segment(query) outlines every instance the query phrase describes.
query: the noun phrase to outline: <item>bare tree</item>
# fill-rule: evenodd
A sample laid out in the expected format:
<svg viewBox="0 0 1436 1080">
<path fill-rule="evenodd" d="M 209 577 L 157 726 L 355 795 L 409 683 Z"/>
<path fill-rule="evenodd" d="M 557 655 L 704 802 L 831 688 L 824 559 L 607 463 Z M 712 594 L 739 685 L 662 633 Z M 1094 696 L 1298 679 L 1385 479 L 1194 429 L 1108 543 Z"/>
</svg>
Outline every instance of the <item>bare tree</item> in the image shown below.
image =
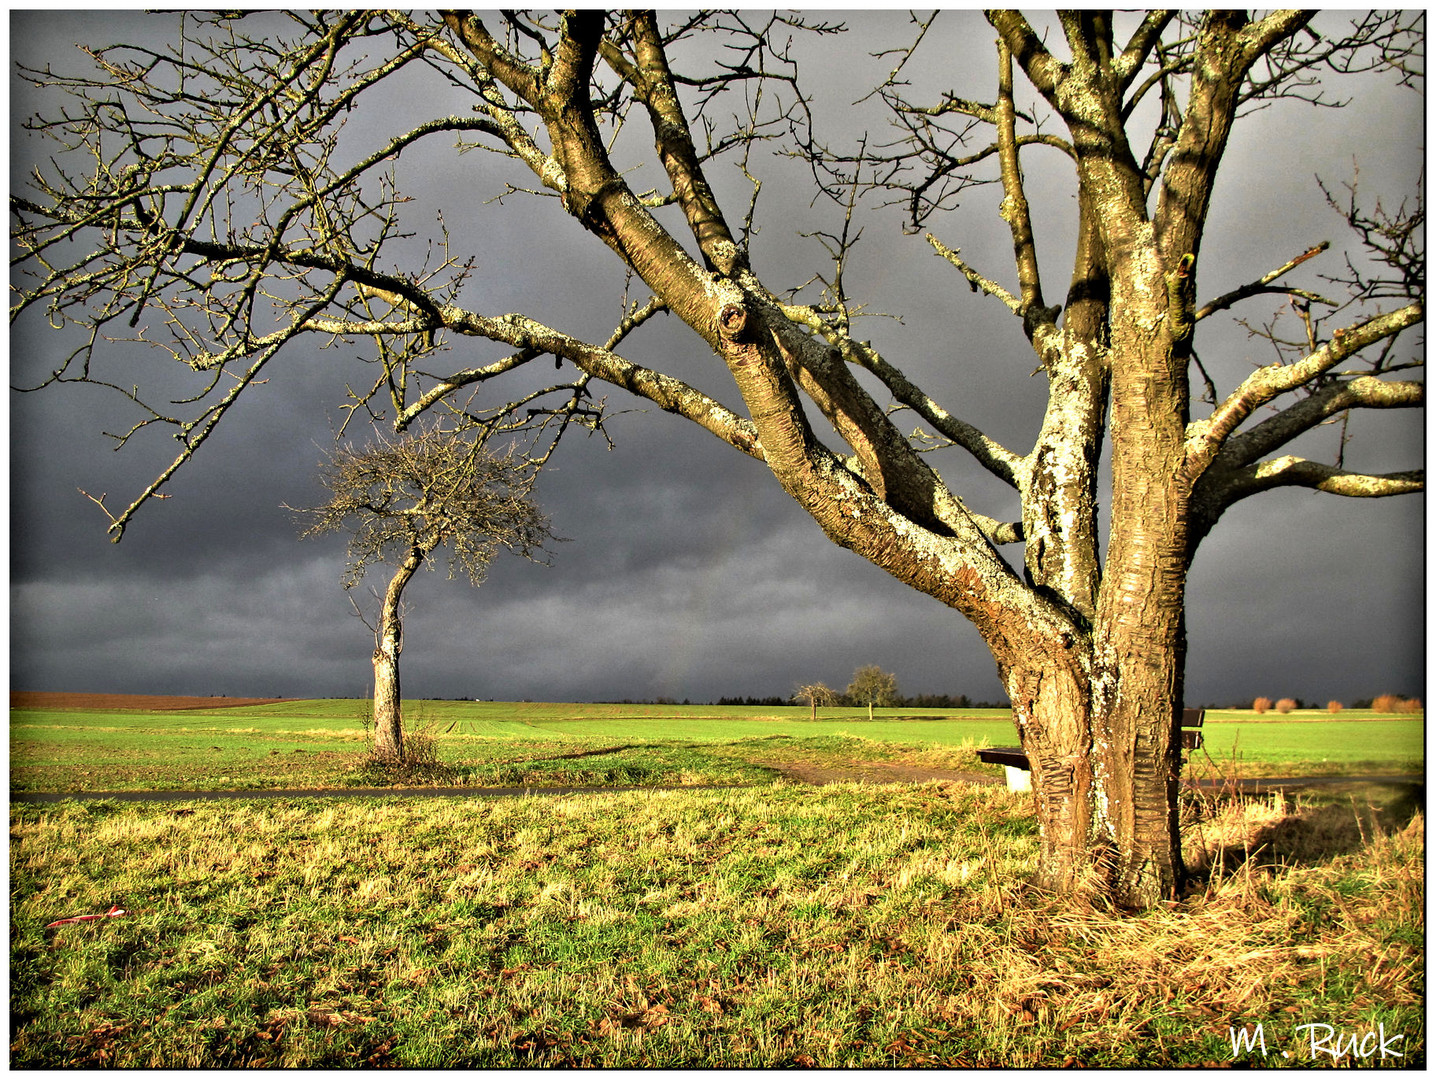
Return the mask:
<svg viewBox="0 0 1436 1080">
<path fill-rule="evenodd" d="M 810 704 L 810 718 L 816 721 L 816 712 L 817 708 L 831 705 L 837 700 L 838 694 L 821 682 L 800 685 L 793 695 L 793 701 Z"/>
<path fill-rule="evenodd" d="M 381 438 L 364 448 L 337 447 L 322 468 L 320 478 L 332 497 L 321 506 L 300 511 L 313 521 L 301 535 L 311 537 L 337 531 L 350 533 L 344 588 L 353 589 L 375 563 L 395 568 L 380 601 L 373 656 L 374 687 L 373 714 L 375 756 L 384 761 L 403 762 L 404 754 L 399 665 L 402 648 L 403 592 L 421 566 L 433 568 L 432 554 L 448 546 L 450 579 L 462 573 L 476 586 L 484 582 L 491 559 L 503 548 L 533 560 L 552 537 L 548 521 L 532 498 L 532 473 L 519 455 L 495 453 L 470 435 L 428 424 L 416 426 L 406 437 Z"/>
<path fill-rule="evenodd" d="M 874 706 L 886 706 L 891 704 L 898 698 L 898 686 L 896 676 L 892 673 L 884 671 L 876 665 L 865 665 L 856 670 L 851 681 L 846 690 L 846 696 L 855 704 L 866 704 L 869 710 L 869 719 L 872 720 Z"/>
<path fill-rule="evenodd" d="M 115 533 L 167 482 L 291 341 L 377 342 L 370 371 L 347 403 L 403 430 L 429 408 L 450 407 L 498 427 L 535 420 L 549 437 L 602 418 L 584 400 L 591 382 L 609 383 L 684 418 L 765 466 L 831 539 L 972 620 L 992 652 L 1033 770 L 1045 886 L 1141 906 L 1174 894 L 1182 872 L 1175 815 L 1188 570 L 1199 543 L 1237 501 L 1281 485 L 1365 498 L 1423 490 L 1422 472 L 1371 473 L 1282 451 L 1323 423 L 1424 402 L 1407 331 L 1424 321 L 1423 253 L 1412 209 L 1384 214 L 1353 206 L 1350 223 L 1395 260 L 1374 288 L 1366 261 L 1344 269 L 1354 300 L 1322 320 L 1301 309 L 1261 327 L 1283 353 L 1254 372 L 1196 349 L 1210 318 L 1263 295 L 1326 306 L 1291 276 L 1322 253 L 1306 236 L 1278 260 L 1197 292 L 1213 191 L 1234 124 L 1259 122 L 1279 98 L 1325 106 L 1330 81 L 1355 77 L 1421 84 L 1423 13 L 1358 14 L 1346 28 L 1315 30 L 1313 12 L 1061 12 L 1044 28 L 1009 10 L 986 14 L 996 45 L 996 81 L 966 97 L 943 87 L 964 74 L 923 55 L 928 19 L 866 98 L 884 104 L 898 135 L 823 142 L 798 73 L 799 42 L 819 50 L 840 27 L 791 15 L 582 12 L 551 14 L 292 13 L 286 35 L 274 17 L 182 16 L 174 46 L 94 49 L 99 75 L 27 74 L 69 98 L 62 112 L 31 124 L 59 140 L 59 154 L 11 204 L 23 283 L 14 316 L 35 309 L 84 333 L 51 381 L 106 382 L 142 410 L 134 428 L 171 425 L 183 444 L 179 457 L 114 522 Z M 934 230 L 912 243 L 921 257 L 942 256 L 963 284 L 1006 307 L 1045 381 L 1046 407 L 1028 446 L 1009 448 L 922 387 L 855 329 L 862 308 L 847 282 L 862 217 L 896 201 L 911 231 L 966 228 L 958 196 L 976 184 L 997 184 L 1017 282 L 971 264 Z M 406 204 L 400 161 L 437 141 L 491 153 L 468 174 L 506 207 L 528 200 L 538 226 L 605 244 L 627 309 L 611 335 L 576 336 L 522 313 L 490 313 L 472 277 L 477 251 L 452 250 L 447 227 Z M 784 283 L 754 257 L 765 146 L 806 164 L 815 190 L 835 200 L 828 269 Z M 742 402 L 740 408 L 617 351 L 659 311 L 681 320 Z M 201 380 L 184 415 L 98 363 L 111 338 L 136 338 L 165 350 Z M 1064 248 L 1076 255 L 1062 289 L 1039 254 L 1027 176 L 1064 175 L 1076 214 Z M 1015 495 L 1021 514 L 978 512 L 973 465 Z M 499 346 L 479 363 L 447 361 L 445 348 L 461 338 Z M 1110 543 L 1099 542 L 1099 462 L 1110 461 Z M 948 335 L 958 356 L 976 351 L 963 330 L 971 309 L 955 302 Z M 579 373 L 554 384 L 534 376 L 545 356 Z M 891 404 L 919 425 L 904 431 Z M 819 418 L 844 446 L 819 436 Z"/>
</svg>

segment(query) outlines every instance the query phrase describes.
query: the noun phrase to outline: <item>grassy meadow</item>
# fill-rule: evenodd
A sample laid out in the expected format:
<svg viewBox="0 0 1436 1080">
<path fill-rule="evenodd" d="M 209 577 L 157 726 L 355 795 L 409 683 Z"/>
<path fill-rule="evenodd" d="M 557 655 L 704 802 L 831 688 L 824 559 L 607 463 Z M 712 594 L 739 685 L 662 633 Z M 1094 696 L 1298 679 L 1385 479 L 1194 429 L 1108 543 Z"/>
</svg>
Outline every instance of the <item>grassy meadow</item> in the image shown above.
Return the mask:
<svg viewBox="0 0 1436 1080">
<path fill-rule="evenodd" d="M 440 768 L 412 773 L 404 783 L 512 787 L 738 784 L 777 780 L 794 766 L 846 768 L 857 762 L 881 762 L 913 768 L 960 769 L 1001 777 L 1001 768 L 978 763 L 973 748 L 1016 743 L 1008 710 L 879 710 L 870 722 L 865 710 L 821 709 L 815 721 L 806 707 L 611 705 L 418 701 L 405 703 L 407 730 L 433 740 Z M 386 786 L 360 764 L 366 741 L 365 702 L 317 699 L 260 706 L 162 712 L 12 710 L 10 735 L 12 791 L 92 791 L 310 788 Z M 1336 718 L 1313 711 L 1276 719 L 1247 712 L 1208 711 L 1204 747 L 1190 761 L 1192 775 L 1285 776 L 1385 774 L 1423 771 L 1423 719 L 1349 711 Z"/>
<path fill-rule="evenodd" d="M 1424 818 L 1410 789 L 1361 785 L 1289 800 L 1188 793 L 1181 804 L 1185 854 L 1197 877 L 1182 901 L 1136 916 L 1054 901 L 1031 887 L 1038 841 L 1029 797 L 991 783 L 791 783 L 792 770 L 901 767 L 981 773 L 973 747 L 1014 741 L 1006 715 L 880 714 L 875 721 L 833 710 L 637 706 L 576 706 L 422 702 L 409 709 L 410 725 L 436 740 L 439 762 L 430 783 L 528 784 L 539 790 L 513 798 L 349 796 L 129 803 L 97 798 L 10 807 L 12 1067 L 714 1067 L 1424 1065 Z M 360 764 L 365 731 L 356 702 L 290 702 L 262 707 L 159 714 L 11 711 L 12 790 L 357 787 L 375 780 Z M 1342 718 L 1360 737 L 1289 716 L 1264 743 L 1247 723 L 1209 716 L 1210 758 L 1275 775 L 1421 768 L 1420 721 Z M 47 928 L 48 922 L 115 906 L 128 914 Z M 542 787 L 630 784 L 641 789 L 548 793 Z"/>
</svg>

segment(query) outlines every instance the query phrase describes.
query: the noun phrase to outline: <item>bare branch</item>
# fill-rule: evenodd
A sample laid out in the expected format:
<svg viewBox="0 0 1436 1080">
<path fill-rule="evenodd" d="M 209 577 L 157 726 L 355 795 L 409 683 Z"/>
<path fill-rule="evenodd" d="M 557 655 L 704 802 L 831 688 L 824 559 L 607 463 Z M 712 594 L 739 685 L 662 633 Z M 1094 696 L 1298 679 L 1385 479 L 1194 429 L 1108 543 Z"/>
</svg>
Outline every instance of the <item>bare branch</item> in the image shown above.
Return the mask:
<svg viewBox="0 0 1436 1080">
<path fill-rule="evenodd" d="M 1351 409 L 1420 408 L 1424 403 L 1424 382 L 1393 382 L 1368 376 L 1328 383 L 1250 428 L 1232 435 L 1214 462 L 1216 469 L 1228 469 L 1252 464 L 1320 424 Z"/>
<path fill-rule="evenodd" d="M 1254 295 L 1276 292 L 1302 296 L 1307 299 L 1337 307 L 1336 302 L 1319 297 L 1306 291 L 1288 287 L 1269 288 L 1271 284 L 1299 265 L 1331 247 L 1329 241 L 1323 241 L 1298 256 L 1254 281 L 1231 291 L 1203 305 L 1195 311 L 1192 317 L 1193 321 L 1199 321 Z"/>
<path fill-rule="evenodd" d="M 935 252 L 960 271 L 967 280 L 974 292 L 980 290 L 999 299 L 1015 314 L 1022 314 L 1022 302 L 997 283 L 983 276 L 961 259 L 958 251 L 948 248 L 929 233 L 925 238 Z"/>
<path fill-rule="evenodd" d="M 811 309 L 788 305 L 783 309 L 789 318 L 815 329 L 841 348 L 847 361 L 859 364 L 875 374 L 901 404 L 911 409 L 940 434 L 966 450 L 987 470 L 1010 485 L 1016 486 L 1015 472 L 1021 461 L 1016 455 L 972 426 L 951 415 L 913 383 L 867 343 L 838 334 Z"/>
<path fill-rule="evenodd" d="M 1016 112 L 1013 99 L 1012 54 L 1005 39 L 998 39 L 998 97 L 996 123 L 1004 198 L 1000 212 L 1010 229 L 1021 294 L 1021 314 L 1042 307 L 1042 294 L 1035 240 L 1018 155 L 1016 128 Z"/>
<path fill-rule="evenodd" d="M 1250 376 L 1206 419 L 1188 425 L 1188 457 L 1197 474 L 1206 466 L 1240 424 L 1255 410 L 1281 394 L 1305 385 L 1333 368 L 1344 359 L 1375 343 L 1391 337 L 1420 322 L 1424 316 L 1424 304 L 1414 303 L 1389 314 L 1376 316 L 1364 322 L 1334 333 L 1331 341 L 1300 362 L 1288 365 L 1276 364 L 1261 368 Z"/>
<path fill-rule="evenodd" d="M 1065 69 L 1043 45 L 1039 37 L 1024 17 L 1015 11 L 987 11 L 988 20 L 1004 39 L 1009 49 L 1035 87 L 1051 102 L 1055 96 Z"/>
<path fill-rule="evenodd" d="M 1280 487 L 1302 487 L 1347 497 L 1364 498 L 1381 498 L 1424 491 L 1424 470 L 1380 474 L 1363 474 L 1288 455 L 1217 475 L 1219 479 L 1212 496 L 1224 507 L 1251 496 Z"/>
<path fill-rule="evenodd" d="M 1133 81 L 1148 58 L 1161 42 L 1161 36 L 1177 13 L 1168 10 L 1148 12 L 1122 52 L 1113 62 L 1113 67 L 1124 88 Z"/>
</svg>

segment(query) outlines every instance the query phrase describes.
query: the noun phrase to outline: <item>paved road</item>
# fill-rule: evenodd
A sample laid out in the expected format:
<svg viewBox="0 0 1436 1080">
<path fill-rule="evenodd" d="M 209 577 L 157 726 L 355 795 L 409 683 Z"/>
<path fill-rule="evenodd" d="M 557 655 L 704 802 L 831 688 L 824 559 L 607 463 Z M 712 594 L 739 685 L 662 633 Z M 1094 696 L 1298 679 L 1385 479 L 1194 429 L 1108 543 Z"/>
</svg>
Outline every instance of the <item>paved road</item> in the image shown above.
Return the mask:
<svg viewBox="0 0 1436 1080">
<path fill-rule="evenodd" d="M 490 788 L 418 788 L 272 789 L 237 791 L 130 791 L 108 792 L 11 792 L 10 803 L 50 803 L 68 800 L 112 800 L 126 802 L 165 802 L 213 800 L 348 797 L 443 797 L 484 798 L 619 792 L 642 790 L 719 790 L 747 785 L 698 785 L 682 787 L 634 786 L 618 787 Z M 1347 784 L 1411 784 L 1424 786 L 1424 774 L 1404 774 L 1383 776 L 1301 777 L 1241 780 L 1239 784 L 1242 791 L 1252 793 Z M 1227 786 L 1227 781 L 1196 781 L 1190 785 L 1202 789 L 1221 789 Z"/>
</svg>

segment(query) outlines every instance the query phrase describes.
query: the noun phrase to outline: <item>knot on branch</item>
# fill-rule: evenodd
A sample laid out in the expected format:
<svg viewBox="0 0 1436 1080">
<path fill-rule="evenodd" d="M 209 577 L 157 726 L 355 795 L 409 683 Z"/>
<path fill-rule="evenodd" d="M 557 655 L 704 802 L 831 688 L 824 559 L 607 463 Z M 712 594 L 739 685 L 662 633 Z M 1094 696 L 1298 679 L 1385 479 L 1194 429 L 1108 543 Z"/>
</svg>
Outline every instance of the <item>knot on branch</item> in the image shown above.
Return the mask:
<svg viewBox="0 0 1436 1080">
<path fill-rule="evenodd" d="M 1045 326 L 1054 325 L 1063 310 L 1061 305 L 1046 307 L 1033 304 L 1023 306 L 1021 313 L 1025 333 L 1029 340 L 1033 338 L 1039 329 Z"/>
<path fill-rule="evenodd" d="M 1196 257 L 1190 252 L 1182 255 L 1173 271 L 1167 274 L 1166 279 L 1168 295 L 1169 324 L 1174 342 L 1184 340 L 1190 335 L 1193 327 L 1192 272 Z"/>
<path fill-rule="evenodd" d="M 578 185 L 572 184 L 562 193 L 561 200 L 570 214 L 590 228 L 600 229 L 606 224 L 601 217 L 601 202 L 609 193 L 624 190 L 623 180 L 617 176 L 608 176 L 589 192 Z"/>
<path fill-rule="evenodd" d="M 728 303 L 723 306 L 718 317 L 718 325 L 719 333 L 725 341 L 740 343 L 746 341 L 749 315 L 745 306 L 739 303 Z"/>
</svg>

